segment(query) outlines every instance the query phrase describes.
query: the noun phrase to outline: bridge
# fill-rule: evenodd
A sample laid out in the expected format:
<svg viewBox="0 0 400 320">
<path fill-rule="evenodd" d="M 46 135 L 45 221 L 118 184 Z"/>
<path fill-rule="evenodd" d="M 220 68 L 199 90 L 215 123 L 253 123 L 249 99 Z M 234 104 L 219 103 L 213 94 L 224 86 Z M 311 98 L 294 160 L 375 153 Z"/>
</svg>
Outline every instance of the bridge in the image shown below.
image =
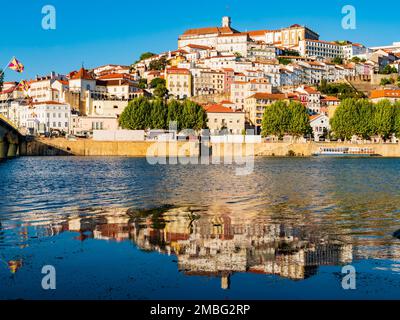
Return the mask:
<svg viewBox="0 0 400 320">
<path fill-rule="evenodd" d="M 0 161 L 3 160 L 13 158 L 19 155 L 21 151 L 21 147 L 24 142 L 24 137 L 15 125 L 11 121 L 4 117 L 5 116 L 0 115 Z"/>
</svg>

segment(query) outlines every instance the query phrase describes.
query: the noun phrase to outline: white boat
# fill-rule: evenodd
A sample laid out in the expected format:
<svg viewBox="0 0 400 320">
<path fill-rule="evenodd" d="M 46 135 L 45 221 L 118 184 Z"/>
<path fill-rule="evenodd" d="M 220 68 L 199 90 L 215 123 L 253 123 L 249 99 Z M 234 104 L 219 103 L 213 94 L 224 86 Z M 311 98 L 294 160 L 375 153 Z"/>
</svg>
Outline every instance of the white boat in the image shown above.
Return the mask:
<svg viewBox="0 0 400 320">
<path fill-rule="evenodd" d="M 321 147 L 318 152 L 313 154 L 313 156 L 341 156 L 339 157 L 346 156 L 359 157 L 378 156 L 372 148 L 347 147 Z"/>
</svg>

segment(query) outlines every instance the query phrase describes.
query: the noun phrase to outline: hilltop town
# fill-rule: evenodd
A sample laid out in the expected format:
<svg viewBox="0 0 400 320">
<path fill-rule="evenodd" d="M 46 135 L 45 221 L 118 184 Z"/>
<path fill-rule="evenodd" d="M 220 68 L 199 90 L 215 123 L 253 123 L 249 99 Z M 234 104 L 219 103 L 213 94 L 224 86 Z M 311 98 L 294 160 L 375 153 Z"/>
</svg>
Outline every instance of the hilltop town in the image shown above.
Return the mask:
<svg viewBox="0 0 400 320">
<path fill-rule="evenodd" d="M 4 82 L 0 97 L 0 113 L 31 135 L 50 135 L 54 133 L 90 137 L 94 130 L 117 130 L 121 128 L 119 118 L 131 100 L 141 97 L 153 97 L 182 100 L 190 99 L 203 107 L 207 117 L 207 125 L 212 134 L 240 135 L 247 129 L 254 129 L 257 134 L 261 134 L 264 108 L 279 100 L 300 102 L 306 109 L 313 132 L 313 138 L 318 141 L 330 130 L 330 121 L 342 99 L 350 97 L 364 97 L 375 103 L 385 99 L 396 103 L 400 98 L 400 42 L 382 47 L 368 48 L 362 44 L 345 41 L 325 41 L 320 39 L 320 35 L 308 27 L 295 24 L 279 30 L 258 30 L 242 32 L 234 28 L 230 17 L 223 17 L 221 26 L 185 30 L 178 38 L 177 49 L 161 53 L 144 53 L 138 61 L 129 66 L 110 64 L 88 70 L 83 67 L 64 75 L 55 72 L 28 81 L 29 87 L 25 91 L 17 82 Z"/>
</svg>

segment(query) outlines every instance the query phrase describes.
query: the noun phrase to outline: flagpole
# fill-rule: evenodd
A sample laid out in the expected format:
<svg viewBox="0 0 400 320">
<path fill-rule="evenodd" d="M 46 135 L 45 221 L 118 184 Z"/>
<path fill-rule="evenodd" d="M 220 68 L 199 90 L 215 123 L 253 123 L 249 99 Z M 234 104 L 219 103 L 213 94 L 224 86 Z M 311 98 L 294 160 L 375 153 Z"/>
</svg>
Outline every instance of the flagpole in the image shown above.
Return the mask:
<svg viewBox="0 0 400 320">
<path fill-rule="evenodd" d="M 0 76 L 4 74 L 6 69 L 7 69 L 12 60 L 15 59 L 15 56 L 13 56 L 2 70 L 0 73 Z"/>
</svg>

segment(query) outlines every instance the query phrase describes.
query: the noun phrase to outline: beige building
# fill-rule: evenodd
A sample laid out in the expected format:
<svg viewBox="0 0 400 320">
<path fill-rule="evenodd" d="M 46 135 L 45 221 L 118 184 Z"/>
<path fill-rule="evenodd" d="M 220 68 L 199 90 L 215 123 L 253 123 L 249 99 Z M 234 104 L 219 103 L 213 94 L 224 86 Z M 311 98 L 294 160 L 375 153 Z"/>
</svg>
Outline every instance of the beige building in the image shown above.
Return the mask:
<svg viewBox="0 0 400 320">
<path fill-rule="evenodd" d="M 221 104 L 216 104 L 204 107 L 208 117 L 208 127 L 211 134 L 219 134 L 222 130 L 226 130 L 230 134 L 234 134 L 238 135 L 242 134 L 245 127 L 245 116 L 244 112 L 239 111 L 235 111 L 231 108 L 225 107 Z"/>
<path fill-rule="evenodd" d="M 232 83 L 231 88 L 231 101 L 236 104 L 237 108 L 243 110 L 245 106 L 245 99 L 249 97 L 258 92 L 272 93 L 272 85 L 268 79 L 260 78 L 262 79 L 254 79 L 250 81 L 236 81 Z"/>
<path fill-rule="evenodd" d="M 196 96 L 214 94 L 219 94 L 224 93 L 225 87 L 225 73 L 221 71 L 218 71 L 210 69 L 202 69 L 198 70 L 193 69 L 193 95 Z"/>
<path fill-rule="evenodd" d="M 170 95 L 172 95 L 178 99 L 182 99 L 187 98 L 192 96 L 192 77 L 191 73 L 188 69 L 180 68 L 167 68 L 165 77 L 166 81 L 166 85 Z"/>
<path fill-rule="evenodd" d="M 268 44 L 278 45 L 284 48 L 294 48 L 299 46 L 300 41 L 307 39 L 315 40 L 319 40 L 319 35 L 315 32 L 308 28 L 297 24 L 284 28 L 276 30 L 260 30 L 252 31 L 248 32 L 251 39 L 258 41 L 263 41 Z"/>
<path fill-rule="evenodd" d="M 287 100 L 287 96 L 284 94 L 275 94 L 263 92 L 259 92 L 245 99 L 245 105 L 244 109 L 246 117 L 246 121 L 248 121 L 251 125 L 255 127 L 256 132 L 260 132 L 263 117 L 264 113 L 265 107 L 279 100 Z"/>
<path fill-rule="evenodd" d="M 211 27 L 192 29 L 187 30 L 179 37 L 178 42 L 178 48 L 182 48 L 190 44 L 211 47 L 216 48 L 217 44 L 217 40 L 219 36 L 224 35 L 230 35 L 239 32 L 231 27 L 231 17 L 222 17 L 222 27 Z"/>
<path fill-rule="evenodd" d="M 101 116 L 97 115 L 89 116 L 77 116 L 71 115 L 71 126 L 70 131 L 74 134 L 78 134 L 88 132 L 93 132 L 93 130 L 118 130 L 119 126 L 117 116 Z"/>
</svg>

